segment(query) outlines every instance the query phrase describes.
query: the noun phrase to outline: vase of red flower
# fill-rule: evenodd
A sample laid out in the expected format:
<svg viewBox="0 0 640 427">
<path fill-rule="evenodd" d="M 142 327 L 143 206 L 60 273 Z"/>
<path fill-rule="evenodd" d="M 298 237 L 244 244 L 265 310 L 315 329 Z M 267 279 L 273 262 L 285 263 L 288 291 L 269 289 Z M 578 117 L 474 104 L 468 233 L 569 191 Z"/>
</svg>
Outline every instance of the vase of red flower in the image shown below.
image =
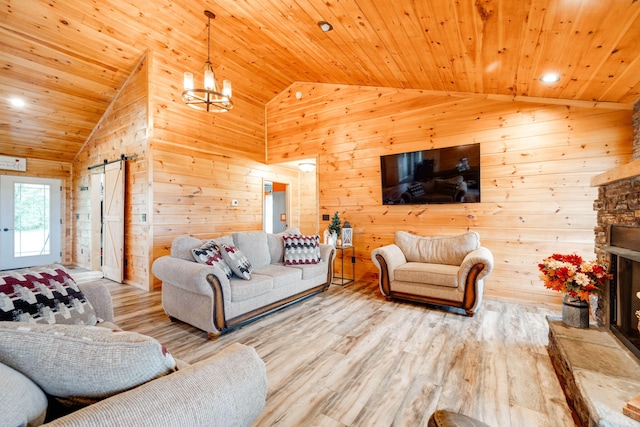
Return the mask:
<svg viewBox="0 0 640 427">
<path fill-rule="evenodd" d="M 589 295 L 597 295 L 599 291 L 612 276 L 607 270 L 609 262 L 584 261 L 581 256 L 574 254 L 568 255 L 555 254 L 544 259 L 538 266 L 541 273 L 540 277 L 544 283 L 545 287 L 564 293 L 562 309 L 563 323 L 580 328 L 587 328 L 589 324 Z"/>
<path fill-rule="evenodd" d="M 582 300 L 578 297 L 573 297 L 566 293 L 562 302 L 562 322 L 567 325 L 578 328 L 589 328 L 589 305 L 587 301 Z"/>
</svg>

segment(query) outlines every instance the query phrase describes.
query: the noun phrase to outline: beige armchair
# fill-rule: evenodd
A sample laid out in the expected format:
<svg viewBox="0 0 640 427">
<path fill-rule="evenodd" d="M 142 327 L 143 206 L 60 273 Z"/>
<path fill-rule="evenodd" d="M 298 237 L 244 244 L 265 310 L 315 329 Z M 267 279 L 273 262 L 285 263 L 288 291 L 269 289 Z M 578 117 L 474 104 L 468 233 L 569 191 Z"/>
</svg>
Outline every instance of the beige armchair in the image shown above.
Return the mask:
<svg viewBox="0 0 640 427">
<path fill-rule="evenodd" d="M 482 299 L 484 280 L 493 270 L 493 255 L 487 248 L 481 246 L 478 232 L 469 232 L 458 236 L 424 237 L 398 230 L 395 234 L 395 243 L 372 250 L 372 260 L 379 270 L 379 284 L 382 294 L 388 299 L 401 299 L 460 308 L 469 316 L 473 316 Z"/>
</svg>

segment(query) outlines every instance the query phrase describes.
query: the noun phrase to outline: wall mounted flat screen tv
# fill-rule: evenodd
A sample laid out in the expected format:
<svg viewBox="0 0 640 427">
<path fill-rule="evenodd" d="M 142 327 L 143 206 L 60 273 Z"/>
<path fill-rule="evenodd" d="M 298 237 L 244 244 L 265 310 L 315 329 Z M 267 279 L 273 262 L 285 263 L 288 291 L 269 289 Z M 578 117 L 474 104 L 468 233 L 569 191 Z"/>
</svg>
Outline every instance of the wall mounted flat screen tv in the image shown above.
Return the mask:
<svg viewBox="0 0 640 427">
<path fill-rule="evenodd" d="M 380 156 L 381 166 L 382 201 L 384 205 L 407 204 L 480 203 L 480 144 L 465 145 Z"/>
</svg>

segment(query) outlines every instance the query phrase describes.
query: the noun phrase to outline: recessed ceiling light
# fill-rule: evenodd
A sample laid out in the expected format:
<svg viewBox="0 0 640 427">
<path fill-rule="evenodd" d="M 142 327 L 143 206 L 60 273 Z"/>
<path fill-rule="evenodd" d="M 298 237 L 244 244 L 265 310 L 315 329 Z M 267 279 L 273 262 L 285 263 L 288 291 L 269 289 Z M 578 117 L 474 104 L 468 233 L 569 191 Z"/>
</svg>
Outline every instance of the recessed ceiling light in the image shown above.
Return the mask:
<svg viewBox="0 0 640 427">
<path fill-rule="evenodd" d="M 19 98 L 13 98 L 9 100 L 12 106 L 20 108 L 25 106 L 25 101 Z"/>
<path fill-rule="evenodd" d="M 554 83 L 560 81 L 560 77 L 558 74 L 554 73 L 548 73 L 541 76 L 539 80 L 544 83 Z"/>
<path fill-rule="evenodd" d="M 329 23 L 325 21 L 320 21 L 319 20 L 318 25 L 323 32 L 328 32 L 332 30 L 333 28 L 333 26 Z"/>
</svg>

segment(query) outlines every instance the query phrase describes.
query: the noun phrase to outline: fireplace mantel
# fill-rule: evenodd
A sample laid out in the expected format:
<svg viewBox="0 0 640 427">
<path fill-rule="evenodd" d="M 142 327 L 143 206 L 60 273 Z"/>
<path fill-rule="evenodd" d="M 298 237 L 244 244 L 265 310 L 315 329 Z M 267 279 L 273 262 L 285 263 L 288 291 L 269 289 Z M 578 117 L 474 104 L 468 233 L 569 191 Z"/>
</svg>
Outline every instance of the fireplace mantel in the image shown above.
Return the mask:
<svg viewBox="0 0 640 427">
<path fill-rule="evenodd" d="M 596 187 L 605 185 L 625 179 L 632 178 L 640 175 L 640 159 L 638 159 L 597 175 L 592 178 L 590 183 L 591 187 Z"/>
</svg>

